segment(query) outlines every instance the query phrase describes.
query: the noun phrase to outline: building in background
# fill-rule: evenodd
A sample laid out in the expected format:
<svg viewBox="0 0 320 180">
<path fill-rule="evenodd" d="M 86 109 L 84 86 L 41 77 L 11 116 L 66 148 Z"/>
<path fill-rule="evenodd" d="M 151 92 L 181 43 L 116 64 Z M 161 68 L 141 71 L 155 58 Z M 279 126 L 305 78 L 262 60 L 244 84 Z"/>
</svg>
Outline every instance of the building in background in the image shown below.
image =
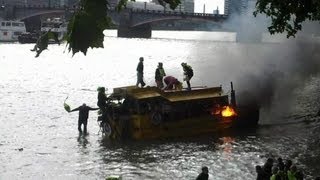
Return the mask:
<svg viewBox="0 0 320 180">
<path fill-rule="evenodd" d="M 27 0 L 1 0 L 1 4 L 6 5 L 19 5 L 24 6 L 22 5 L 27 5 Z"/>
<path fill-rule="evenodd" d="M 168 11 L 184 12 L 194 13 L 194 0 L 181 0 L 181 4 L 174 10 L 171 10 L 168 4 L 166 5 L 165 10 Z M 159 5 L 161 1 L 162 0 L 152 0 L 151 2 Z"/>
<path fill-rule="evenodd" d="M 236 15 L 245 14 L 247 13 L 248 5 L 249 0 L 225 0 L 225 5 L 224 14 L 227 15 Z"/>
<path fill-rule="evenodd" d="M 126 7 L 130 9 L 141 9 L 148 10 L 163 11 L 164 9 L 164 7 L 162 5 L 154 3 L 155 2 L 146 3 L 148 2 L 136 2 L 130 1 L 128 2 Z"/>
<path fill-rule="evenodd" d="M 194 13 L 194 0 L 182 0 L 181 3 L 181 4 L 184 8 L 184 12 L 187 12 Z"/>
<path fill-rule="evenodd" d="M 1 4 L 8 5 L 25 6 L 44 6 L 57 7 L 64 6 L 68 4 L 68 0 L 0 0 Z"/>
</svg>

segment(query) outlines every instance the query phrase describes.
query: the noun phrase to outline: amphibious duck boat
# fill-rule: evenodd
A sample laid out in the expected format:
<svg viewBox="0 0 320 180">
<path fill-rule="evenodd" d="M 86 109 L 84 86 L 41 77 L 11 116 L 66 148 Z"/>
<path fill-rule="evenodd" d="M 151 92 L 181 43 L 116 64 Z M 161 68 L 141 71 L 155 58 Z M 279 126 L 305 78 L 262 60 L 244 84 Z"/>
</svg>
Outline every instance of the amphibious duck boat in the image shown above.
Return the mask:
<svg viewBox="0 0 320 180">
<path fill-rule="evenodd" d="M 26 32 L 26 28 L 24 22 L 18 21 L 1 21 L 0 19 L 0 42 L 11 42 L 18 41 L 18 36 L 21 34 Z"/>
<path fill-rule="evenodd" d="M 108 117 L 106 121 L 106 130 L 105 134 L 111 138 L 122 139 L 133 139 L 137 140 L 148 139 L 156 139 L 176 137 L 197 136 L 205 134 L 211 134 L 228 128 L 251 127 L 257 125 L 259 118 L 259 107 L 249 107 L 241 108 L 236 105 L 235 93 L 231 84 L 231 96 L 229 102 L 229 95 L 223 94 L 222 87 L 212 87 L 194 88 L 190 91 L 184 90 L 175 91 L 177 90 L 164 91 L 155 87 L 137 88 L 133 86 L 114 88 L 113 92 L 109 97 L 112 103 L 109 103 Z"/>
</svg>

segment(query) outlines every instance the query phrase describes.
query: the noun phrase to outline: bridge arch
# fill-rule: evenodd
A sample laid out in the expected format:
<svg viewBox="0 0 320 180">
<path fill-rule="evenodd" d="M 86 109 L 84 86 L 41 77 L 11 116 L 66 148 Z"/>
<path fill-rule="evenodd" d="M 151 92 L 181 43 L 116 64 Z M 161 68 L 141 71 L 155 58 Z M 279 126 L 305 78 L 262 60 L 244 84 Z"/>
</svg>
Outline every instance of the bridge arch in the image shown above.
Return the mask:
<svg viewBox="0 0 320 180">
<path fill-rule="evenodd" d="M 17 19 L 21 21 L 22 21 L 32 17 L 41 15 L 50 14 L 64 14 L 65 12 L 65 10 L 49 10 L 45 11 L 41 11 L 30 14 L 26 15 L 28 16 L 23 16 L 19 18 Z"/>
<path fill-rule="evenodd" d="M 141 25 L 148 24 L 155 22 L 167 21 L 172 20 L 179 20 L 196 21 L 208 22 L 212 23 L 217 24 L 217 25 L 222 23 L 222 21 L 218 20 L 214 21 L 211 19 L 207 19 L 195 17 L 188 17 L 188 18 L 176 16 L 173 16 L 169 17 L 164 17 L 153 19 L 148 19 L 138 22 L 135 23 L 130 26 L 132 27 L 136 27 Z"/>
</svg>

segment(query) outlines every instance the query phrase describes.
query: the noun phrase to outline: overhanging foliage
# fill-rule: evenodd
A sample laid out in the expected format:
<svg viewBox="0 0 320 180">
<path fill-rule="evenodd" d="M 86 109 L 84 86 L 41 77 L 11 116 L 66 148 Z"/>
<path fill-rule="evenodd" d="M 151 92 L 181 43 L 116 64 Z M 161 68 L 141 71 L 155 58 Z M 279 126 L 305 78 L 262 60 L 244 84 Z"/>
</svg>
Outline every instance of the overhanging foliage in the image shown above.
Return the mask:
<svg viewBox="0 0 320 180">
<path fill-rule="evenodd" d="M 287 32 L 287 37 L 294 37 L 297 32 L 302 29 L 302 23 L 307 20 L 316 21 L 320 20 L 320 0 L 257 0 L 256 6 L 256 10 L 254 13 L 255 17 L 259 13 L 265 14 L 271 18 L 271 24 L 268 28 L 268 30 L 271 34 Z"/>
</svg>

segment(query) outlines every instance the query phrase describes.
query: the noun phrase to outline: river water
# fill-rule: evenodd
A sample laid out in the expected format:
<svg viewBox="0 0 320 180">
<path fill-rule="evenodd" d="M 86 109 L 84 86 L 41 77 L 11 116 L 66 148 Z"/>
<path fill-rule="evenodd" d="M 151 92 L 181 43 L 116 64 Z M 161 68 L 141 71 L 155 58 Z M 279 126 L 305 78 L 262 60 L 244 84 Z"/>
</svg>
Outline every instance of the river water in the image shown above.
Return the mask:
<svg viewBox="0 0 320 180">
<path fill-rule="evenodd" d="M 210 179 L 221 180 L 256 179 L 255 166 L 263 164 L 267 157 L 279 157 L 292 159 L 305 174 L 308 180 L 320 175 L 319 120 L 315 115 L 319 106 L 319 97 L 320 79 L 314 65 L 290 59 L 297 56 L 297 50 L 284 43 L 256 43 L 246 44 L 234 42 L 235 33 L 173 32 L 153 32 L 154 39 L 130 39 L 114 37 L 114 32 L 110 31 L 105 39 L 105 49 L 90 49 L 86 57 L 79 53 L 73 56 L 65 50 L 65 45 L 52 45 L 37 58 L 31 50 L 32 44 L 0 44 L 0 179 L 102 179 L 111 175 L 120 176 L 124 179 L 195 179 L 203 165 L 209 167 Z M 198 138 L 139 142 L 114 142 L 104 139 L 100 133 L 96 122 L 97 112 L 90 112 L 87 136 L 79 136 L 77 129 L 77 113 L 67 113 L 62 106 L 67 96 L 72 109 L 84 103 L 92 107 L 96 107 L 97 95 L 97 86 L 106 86 L 111 93 L 113 87 L 132 85 L 136 82 L 136 66 L 140 56 L 145 57 L 145 80 L 148 85 L 154 85 L 154 72 L 158 62 L 163 62 L 167 74 L 182 79 L 181 62 L 186 62 L 193 66 L 195 75 L 191 82 L 193 86 L 222 86 L 226 93 L 230 93 L 229 82 L 233 81 L 239 101 L 250 96 L 260 96 L 264 104 L 261 111 L 260 127 L 250 132 L 233 132 Z M 272 89 L 272 93 L 266 93 L 265 89 Z M 250 92 L 242 96 L 238 95 L 242 92 Z"/>
</svg>

